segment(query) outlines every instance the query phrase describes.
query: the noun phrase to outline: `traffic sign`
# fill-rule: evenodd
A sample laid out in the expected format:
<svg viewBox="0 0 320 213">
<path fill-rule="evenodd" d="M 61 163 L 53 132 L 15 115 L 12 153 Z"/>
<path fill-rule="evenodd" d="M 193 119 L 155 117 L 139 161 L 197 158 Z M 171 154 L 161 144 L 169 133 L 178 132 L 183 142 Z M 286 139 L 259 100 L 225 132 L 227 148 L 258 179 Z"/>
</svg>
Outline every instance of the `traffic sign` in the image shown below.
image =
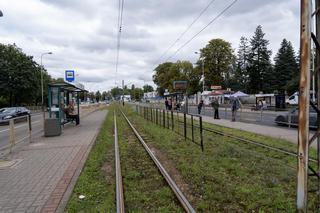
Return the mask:
<svg viewBox="0 0 320 213">
<path fill-rule="evenodd" d="M 75 77 L 74 70 L 66 70 L 65 73 L 65 80 L 69 82 L 73 82 L 75 79 Z"/>
</svg>

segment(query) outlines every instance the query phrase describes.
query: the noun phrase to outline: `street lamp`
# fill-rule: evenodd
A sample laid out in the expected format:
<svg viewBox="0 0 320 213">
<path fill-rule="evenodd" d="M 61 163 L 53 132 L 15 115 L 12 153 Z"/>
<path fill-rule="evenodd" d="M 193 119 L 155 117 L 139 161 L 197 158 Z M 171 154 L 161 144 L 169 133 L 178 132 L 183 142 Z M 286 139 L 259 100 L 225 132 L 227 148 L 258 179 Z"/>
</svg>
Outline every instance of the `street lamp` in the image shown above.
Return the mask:
<svg viewBox="0 0 320 213">
<path fill-rule="evenodd" d="M 44 88 L 43 77 L 43 68 L 42 59 L 44 55 L 50 55 L 54 53 L 50 52 L 44 52 L 46 53 L 42 53 L 41 56 L 41 102 L 43 114 L 43 125 L 44 123 L 45 118 L 44 103 L 44 90 L 43 86 Z"/>
<path fill-rule="evenodd" d="M 202 60 L 202 68 L 203 82 L 203 90 L 202 91 L 204 92 L 205 79 L 204 70 L 204 59 L 202 58 L 201 62 Z M 195 52 L 195 54 L 199 54 L 200 56 L 200 53 L 199 52 Z"/>
</svg>

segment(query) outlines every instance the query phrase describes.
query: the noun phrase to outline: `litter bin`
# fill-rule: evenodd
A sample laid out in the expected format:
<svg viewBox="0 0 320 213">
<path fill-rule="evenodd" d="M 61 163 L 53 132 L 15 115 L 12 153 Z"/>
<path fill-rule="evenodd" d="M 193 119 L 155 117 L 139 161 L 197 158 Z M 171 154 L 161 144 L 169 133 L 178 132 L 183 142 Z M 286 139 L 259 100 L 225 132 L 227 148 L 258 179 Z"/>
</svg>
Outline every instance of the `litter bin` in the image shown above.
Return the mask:
<svg viewBox="0 0 320 213">
<path fill-rule="evenodd" d="M 45 118 L 44 129 L 44 133 L 45 137 L 49 137 L 62 135 L 61 134 L 61 126 L 58 118 L 47 118 L 46 120 Z"/>
</svg>

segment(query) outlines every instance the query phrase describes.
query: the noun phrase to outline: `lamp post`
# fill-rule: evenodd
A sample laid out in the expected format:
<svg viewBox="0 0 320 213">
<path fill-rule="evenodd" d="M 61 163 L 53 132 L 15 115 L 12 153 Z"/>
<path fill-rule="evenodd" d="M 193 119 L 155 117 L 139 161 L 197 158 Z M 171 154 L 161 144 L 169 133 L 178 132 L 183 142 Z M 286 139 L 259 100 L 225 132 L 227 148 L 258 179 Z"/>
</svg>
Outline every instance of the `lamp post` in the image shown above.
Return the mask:
<svg viewBox="0 0 320 213">
<path fill-rule="evenodd" d="M 203 85 L 202 92 L 204 92 L 205 79 L 204 70 L 204 59 L 203 58 L 201 59 L 202 63 L 202 69 L 203 81 Z M 200 53 L 199 52 L 195 52 L 195 54 L 199 54 L 200 56 Z"/>
<path fill-rule="evenodd" d="M 44 87 L 43 76 L 43 68 L 42 59 L 44 55 L 50 55 L 53 53 L 51 52 L 44 52 L 46 53 L 42 53 L 41 56 L 41 101 L 43 116 L 43 126 L 44 124 L 45 117 L 44 104 L 44 90 L 43 85 Z"/>
</svg>

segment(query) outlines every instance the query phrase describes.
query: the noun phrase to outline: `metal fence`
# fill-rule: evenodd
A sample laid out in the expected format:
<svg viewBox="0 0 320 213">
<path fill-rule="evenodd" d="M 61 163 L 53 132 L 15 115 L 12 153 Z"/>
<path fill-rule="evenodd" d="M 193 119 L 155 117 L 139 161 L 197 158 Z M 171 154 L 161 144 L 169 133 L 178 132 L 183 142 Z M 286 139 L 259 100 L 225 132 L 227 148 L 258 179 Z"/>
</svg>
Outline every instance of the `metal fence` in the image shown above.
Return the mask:
<svg viewBox="0 0 320 213">
<path fill-rule="evenodd" d="M 145 119 L 164 128 L 170 129 L 178 134 L 184 136 L 185 140 L 189 140 L 201 147 L 202 151 L 204 151 L 203 138 L 203 134 L 202 117 L 198 115 L 191 114 L 187 114 L 182 112 L 176 111 L 171 111 L 152 107 L 148 106 L 144 106 L 136 105 L 136 112 Z"/>
<path fill-rule="evenodd" d="M 8 119 L 6 122 L 2 123 L 0 131 L 0 155 L 4 155 L 9 152 L 10 153 L 13 151 L 14 147 L 22 142 L 27 141 L 31 142 L 32 138 L 32 125 L 31 118 L 30 114 L 25 116 L 18 117 L 16 118 Z"/>
</svg>

